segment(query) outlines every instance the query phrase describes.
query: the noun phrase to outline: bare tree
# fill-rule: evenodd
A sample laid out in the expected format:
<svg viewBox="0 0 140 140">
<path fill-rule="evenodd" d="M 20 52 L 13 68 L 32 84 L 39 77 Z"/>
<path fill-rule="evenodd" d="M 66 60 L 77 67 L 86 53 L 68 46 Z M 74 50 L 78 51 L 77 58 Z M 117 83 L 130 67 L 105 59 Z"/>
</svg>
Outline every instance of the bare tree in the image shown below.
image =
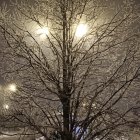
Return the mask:
<svg viewBox="0 0 140 140">
<path fill-rule="evenodd" d="M 56 131 L 62 140 L 91 140 L 96 138 L 105 139 L 112 135 L 116 136 L 120 132 L 125 129 L 128 124 L 133 122 L 133 118 L 131 112 L 132 106 L 127 106 L 129 96 L 135 80 L 139 74 L 139 37 L 137 28 L 135 24 L 138 20 L 138 16 L 136 12 L 136 6 L 131 3 L 125 1 L 117 6 L 116 3 L 109 3 L 108 1 L 100 0 L 34 0 L 32 4 L 26 1 L 19 3 L 14 1 L 11 5 L 15 8 L 12 12 L 7 10 L 4 5 L 1 9 L 0 20 L 1 41 L 2 39 L 4 48 L 3 47 L 0 52 L 3 57 L 3 64 L 6 68 L 3 72 L 5 79 L 15 82 L 18 88 L 16 92 L 9 95 L 11 100 L 11 105 L 5 121 L 13 120 L 24 129 L 23 133 L 27 135 L 34 134 L 39 134 L 50 140 L 50 133 Z"/>
</svg>

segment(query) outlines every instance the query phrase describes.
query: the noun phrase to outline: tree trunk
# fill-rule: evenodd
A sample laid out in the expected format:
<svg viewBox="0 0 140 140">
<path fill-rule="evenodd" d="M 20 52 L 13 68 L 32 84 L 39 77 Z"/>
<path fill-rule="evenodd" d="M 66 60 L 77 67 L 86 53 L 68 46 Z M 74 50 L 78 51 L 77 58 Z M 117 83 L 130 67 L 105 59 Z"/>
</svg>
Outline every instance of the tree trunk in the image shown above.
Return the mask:
<svg viewBox="0 0 140 140">
<path fill-rule="evenodd" d="M 64 98 L 62 102 L 63 106 L 63 129 L 62 140 L 72 140 L 72 133 L 70 129 L 70 115 L 69 117 L 70 113 L 70 102 L 69 98 Z"/>
</svg>

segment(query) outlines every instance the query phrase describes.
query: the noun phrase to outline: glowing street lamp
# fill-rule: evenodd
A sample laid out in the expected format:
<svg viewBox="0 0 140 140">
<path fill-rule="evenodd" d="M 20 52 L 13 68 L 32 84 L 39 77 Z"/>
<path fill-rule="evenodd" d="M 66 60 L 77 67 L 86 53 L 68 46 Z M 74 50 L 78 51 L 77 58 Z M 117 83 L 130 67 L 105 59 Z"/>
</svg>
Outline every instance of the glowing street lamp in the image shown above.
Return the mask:
<svg viewBox="0 0 140 140">
<path fill-rule="evenodd" d="M 49 31 L 47 27 L 42 27 L 44 28 L 41 28 L 36 31 L 37 35 L 39 35 L 41 39 L 46 39 L 46 35 L 47 37 L 49 35 Z"/>
<path fill-rule="evenodd" d="M 10 84 L 8 87 L 9 91 L 14 92 L 18 91 L 17 90 L 17 88 L 16 84 Z"/>
<path fill-rule="evenodd" d="M 77 27 L 76 31 L 76 35 L 75 33 L 76 37 L 82 37 L 86 34 L 88 30 L 88 26 L 85 24 L 79 24 Z"/>
<path fill-rule="evenodd" d="M 3 107 L 4 109 L 8 110 L 9 109 L 9 105 L 8 104 L 4 104 Z"/>
</svg>

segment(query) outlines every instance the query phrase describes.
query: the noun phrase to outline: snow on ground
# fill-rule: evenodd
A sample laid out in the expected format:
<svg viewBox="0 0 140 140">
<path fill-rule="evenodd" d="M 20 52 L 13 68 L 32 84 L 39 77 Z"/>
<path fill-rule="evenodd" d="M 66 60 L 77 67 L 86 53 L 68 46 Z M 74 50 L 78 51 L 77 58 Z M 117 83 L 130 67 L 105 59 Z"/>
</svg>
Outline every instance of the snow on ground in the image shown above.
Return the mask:
<svg viewBox="0 0 140 140">
<path fill-rule="evenodd" d="M 16 136 L 9 136 L 1 135 L 0 138 L 0 140 L 18 140 L 18 137 Z"/>
<path fill-rule="evenodd" d="M 1 135 L 0 136 L 0 140 L 19 140 L 19 136 L 17 135 L 15 134 L 17 133 L 11 132 L 2 132 L 5 134 Z M 46 139 L 42 136 L 43 137 L 39 137 L 34 140 L 44 140 Z M 29 137 L 25 136 L 24 139 L 27 140 L 32 140 L 32 138 L 28 136 Z"/>
<path fill-rule="evenodd" d="M 36 140 L 45 140 L 45 138 L 43 137 L 39 137 L 41 138 L 36 138 Z"/>
<path fill-rule="evenodd" d="M 11 136 L 15 134 L 16 133 L 9 132 L 5 132 L 5 134 L 1 135 L 0 136 L 0 140 L 6 139 L 7 140 L 10 138 L 15 138 L 17 136 Z M 7 135 L 6 136 L 6 134 L 7 134 Z"/>
<path fill-rule="evenodd" d="M 19 136 L 15 135 L 15 133 L 13 132 L 5 132 L 5 134 L 1 135 L 0 136 L 0 140 L 19 140 Z M 25 138 L 26 140 L 30 140 L 30 138 Z M 6 134 L 7 134 L 7 135 L 6 136 Z"/>
</svg>

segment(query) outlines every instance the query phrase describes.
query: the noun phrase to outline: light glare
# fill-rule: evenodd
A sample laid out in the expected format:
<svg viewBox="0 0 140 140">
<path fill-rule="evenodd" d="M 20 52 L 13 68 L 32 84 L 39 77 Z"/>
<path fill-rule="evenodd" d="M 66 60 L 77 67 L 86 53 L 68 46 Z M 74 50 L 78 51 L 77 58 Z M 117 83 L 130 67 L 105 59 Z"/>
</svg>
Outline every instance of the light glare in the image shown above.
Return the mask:
<svg viewBox="0 0 140 140">
<path fill-rule="evenodd" d="M 9 105 L 8 104 L 4 104 L 3 107 L 3 108 L 8 110 L 9 109 Z"/>
<path fill-rule="evenodd" d="M 87 33 L 88 29 L 88 28 L 86 24 L 79 24 L 76 30 L 76 35 L 77 37 L 81 37 L 85 35 Z"/>
<path fill-rule="evenodd" d="M 37 34 L 39 35 L 41 39 L 45 39 L 47 34 L 48 35 L 49 35 L 49 31 L 47 27 L 43 27 L 45 28 L 41 28 L 37 30 Z"/>
<path fill-rule="evenodd" d="M 17 88 L 15 84 L 10 84 L 9 86 L 9 90 L 12 92 L 16 92 Z"/>
<path fill-rule="evenodd" d="M 83 103 L 83 107 L 86 107 L 86 103 Z"/>
</svg>

